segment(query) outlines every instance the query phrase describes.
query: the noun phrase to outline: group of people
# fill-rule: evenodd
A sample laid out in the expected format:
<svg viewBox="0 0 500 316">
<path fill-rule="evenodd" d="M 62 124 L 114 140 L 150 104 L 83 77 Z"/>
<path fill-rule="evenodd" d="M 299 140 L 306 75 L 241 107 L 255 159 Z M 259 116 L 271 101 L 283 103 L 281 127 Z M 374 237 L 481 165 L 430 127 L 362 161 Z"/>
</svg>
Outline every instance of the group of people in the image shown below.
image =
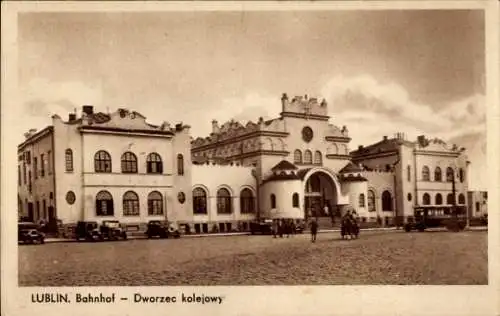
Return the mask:
<svg viewBox="0 0 500 316">
<path fill-rule="evenodd" d="M 286 235 L 287 239 L 290 235 L 294 235 L 297 231 L 297 226 L 294 219 L 278 219 L 273 221 L 272 232 L 273 230 L 273 237 L 275 238 L 278 236 L 282 238 Z"/>
<path fill-rule="evenodd" d="M 357 238 L 359 234 L 359 229 L 358 222 L 356 216 L 357 215 L 355 211 L 348 211 L 341 217 L 341 234 L 342 238 L 349 236 L 352 238 L 356 237 Z M 284 236 L 288 237 L 297 233 L 297 225 L 294 219 L 278 219 L 273 221 L 272 230 L 274 239 L 275 238 L 279 237 L 283 238 Z M 311 242 L 316 242 L 318 233 L 319 227 L 317 220 L 312 216 L 309 221 L 308 225 L 310 229 L 311 238 Z"/>
</svg>

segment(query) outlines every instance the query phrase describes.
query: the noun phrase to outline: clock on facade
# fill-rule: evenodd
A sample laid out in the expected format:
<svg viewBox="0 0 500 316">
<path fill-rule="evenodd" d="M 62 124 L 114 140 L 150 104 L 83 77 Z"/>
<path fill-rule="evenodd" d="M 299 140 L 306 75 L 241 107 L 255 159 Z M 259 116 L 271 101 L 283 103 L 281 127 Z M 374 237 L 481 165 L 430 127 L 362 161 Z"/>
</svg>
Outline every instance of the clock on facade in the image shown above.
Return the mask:
<svg viewBox="0 0 500 316">
<path fill-rule="evenodd" d="M 307 126 L 302 129 L 302 137 L 305 142 L 310 142 L 312 140 L 313 136 L 313 130 L 309 127 Z"/>
</svg>

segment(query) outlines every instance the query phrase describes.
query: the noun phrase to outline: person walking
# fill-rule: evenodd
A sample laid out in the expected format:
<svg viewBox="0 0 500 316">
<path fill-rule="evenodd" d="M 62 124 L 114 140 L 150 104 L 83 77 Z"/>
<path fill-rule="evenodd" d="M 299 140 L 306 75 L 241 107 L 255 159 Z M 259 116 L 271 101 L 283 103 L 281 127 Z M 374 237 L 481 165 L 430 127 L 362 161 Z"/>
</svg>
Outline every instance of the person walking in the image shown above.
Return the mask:
<svg viewBox="0 0 500 316">
<path fill-rule="evenodd" d="M 314 218 L 313 218 L 310 224 L 311 234 L 311 242 L 315 243 L 317 234 L 318 228 L 318 224 Z"/>
<path fill-rule="evenodd" d="M 274 218 L 272 225 L 273 238 L 276 238 L 277 237 L 278 229 L 278 221 L 275 219 Z"/>
</svg>

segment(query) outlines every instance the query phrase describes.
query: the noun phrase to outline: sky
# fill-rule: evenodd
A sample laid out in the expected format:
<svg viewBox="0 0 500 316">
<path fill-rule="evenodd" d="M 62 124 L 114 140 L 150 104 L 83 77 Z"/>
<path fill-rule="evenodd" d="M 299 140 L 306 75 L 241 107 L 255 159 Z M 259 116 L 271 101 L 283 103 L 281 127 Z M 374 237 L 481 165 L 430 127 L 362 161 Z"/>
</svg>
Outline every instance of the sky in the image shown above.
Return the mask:
<svg viewBox="0 0 500 316">
<path fill-rule="evenodd" d="M 422 134 L 466 147 L 471 163 L 470 185 L 472 189 L 486 189 L 485 58 L 484 15 L 482 11 L 460 10 L 394 10 L 386 11 L 176 12 L 148 13 L 22 13 L 18 20 L 18 52 L 19 84 L 22 110 L 30 117 L 18 118 L 16 135 L 22 143 L 24 132 L 31 128 L 42 128 L 50 123 L 50 116 L 57 113 L 62 117 L 86 104 L 93 104 L 97 111 L 113 111 L 122 106 L 143 113 L 151 123 L 169 122 L 173 124 L 183 122 L 190 125 L 193 137 L 208 136 L 213 118 L 221 123 L 233 119 L 244 121 L 278 117 L 281 94 L 314 96 L 328 100 L 331 122 L 339 126 L 346 125 L 352 138 L 351 149 L 378 141 L 384 136 L 404 132 L 410 141 Z"/>
</svg>

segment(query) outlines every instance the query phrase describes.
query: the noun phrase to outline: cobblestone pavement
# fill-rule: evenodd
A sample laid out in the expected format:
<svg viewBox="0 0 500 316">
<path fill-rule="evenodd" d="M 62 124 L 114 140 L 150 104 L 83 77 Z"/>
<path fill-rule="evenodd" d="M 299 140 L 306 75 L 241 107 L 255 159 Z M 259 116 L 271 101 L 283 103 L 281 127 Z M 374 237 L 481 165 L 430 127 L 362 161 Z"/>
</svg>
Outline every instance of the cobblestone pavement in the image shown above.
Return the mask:
<svg viewBox="0 0 500 316">
<path fill-rule="evenodd" d="M 311 243 L 307 234 L 282 239 L 269 236 L 246 236 L 191 238 L 172 240 L 136 240 L 94 243 L 59 243 L 19 247 L 19 286 L 137 286 L 160 285 L 320 285 L 423 284 L 487 284 L 487 232 L 462 232 L 458 233 L 444 232 L 406 233 L 400 232 L 369 232 L 363 234 L 359 240 L 341 240 L 336 233 L 319 234 L 317 243 Z"/>
</svg>

